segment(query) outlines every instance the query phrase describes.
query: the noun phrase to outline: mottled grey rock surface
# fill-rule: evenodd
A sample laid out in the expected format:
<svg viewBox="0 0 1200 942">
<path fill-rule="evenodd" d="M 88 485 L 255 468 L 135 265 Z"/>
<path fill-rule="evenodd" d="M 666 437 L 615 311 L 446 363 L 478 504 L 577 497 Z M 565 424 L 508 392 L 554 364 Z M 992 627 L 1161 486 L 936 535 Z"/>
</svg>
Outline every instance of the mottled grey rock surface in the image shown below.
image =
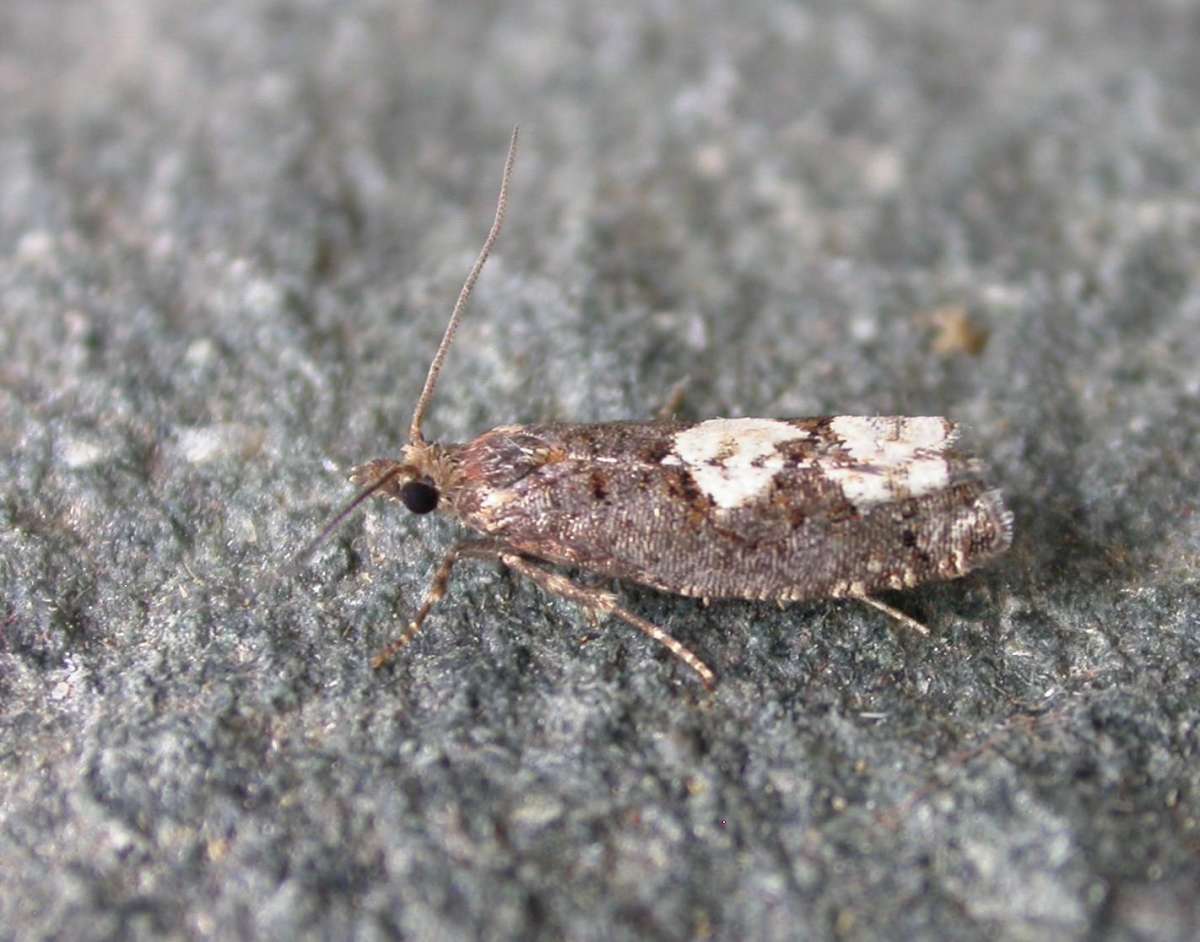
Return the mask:
<svg viewBox="0 0 1200 942">
<path fill-rule="evenodd" d="M 1200 457 L 1200 7 L 1182 2 L 566 3 L 18 1 L 0 7 L 0 778 L 0 934 L 14 938 L 815 938 L 1180 939 L 1200 932 L 1198 461 Z M 593 628 L 570 607 L 501 571 L 467 565 L 419 639 L 386 673 L 368 662 L 410 615 L 456 527 L 375 505 L 354 519 L 298 578 L 280 575 L 288 557 L 350 493 L 342 472 L 355 461 L 396 452 L 443 320 L 488 224 L 509 127 L 524 127 L 509 224 L 452 353 L 425 431 L 451 441 L 511 421 L 648 417 L 686 375 L 682 415 L 946 414 L 968 426 L 1016 510 L 1016 545 L 1001 564 L 965 580 L 888 599 L 933 628 L 931 640 L 897 634 L 878 612 L 847 604 L 701 604 L 625 587 L 627 604 L 691 645 L 721 676 L 715 694 L 621 623 Z"/>
</svg>

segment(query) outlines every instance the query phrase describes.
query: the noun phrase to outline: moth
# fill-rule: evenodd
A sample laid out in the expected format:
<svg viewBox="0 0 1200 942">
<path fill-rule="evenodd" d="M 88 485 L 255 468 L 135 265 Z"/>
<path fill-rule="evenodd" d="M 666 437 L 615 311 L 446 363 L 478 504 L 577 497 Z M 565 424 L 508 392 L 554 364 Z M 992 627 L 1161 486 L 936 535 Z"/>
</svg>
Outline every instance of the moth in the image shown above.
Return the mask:
<svg viewBox="0 0 1200 942">
<path fill-rule="evenodd" d="M 445 596 L 454 567 L 462 560 L 499 562 L 547 591 L 578 604 L 592 619 L 620 618 L 663 646 L 712 688 L 716 675 L 696 654 L 669 634 L 621 605 L 613 592 L 571 579 L 555 566 L 690 597 L 785 602 L 845 597 L 869 604 L 924 635 L 925 626 L 877 598 L 876 593 L 960 577 L 1005 552 L 1012 540 L 1012 517 L 978 459 L 955 449 L 956 425 L 942 417 L 832 416 L 794 419 L 716 418 L 696 423 L 661 420 L 580 424 L 554 423 L 499 426 L 466 443 L 427 442 L 421 425 L 467 302 L 502 227 L 519 134 L 513 130 L 492 226 L 460 292 L 414 410 L 407 441 L 398 458 L 375 459 L 353 469 L 349 480 L 361 489 L 296 559 L 302 563 L 364 500 L 379 495 L 398 501 L 415 515 L 446 511 L 478 535 L 455 545 L 438 566 L 422 603 L 405 631 L 372 660 L 375 668 L 386 664 L 414 639 L 433 607 Z"/>
</svg>

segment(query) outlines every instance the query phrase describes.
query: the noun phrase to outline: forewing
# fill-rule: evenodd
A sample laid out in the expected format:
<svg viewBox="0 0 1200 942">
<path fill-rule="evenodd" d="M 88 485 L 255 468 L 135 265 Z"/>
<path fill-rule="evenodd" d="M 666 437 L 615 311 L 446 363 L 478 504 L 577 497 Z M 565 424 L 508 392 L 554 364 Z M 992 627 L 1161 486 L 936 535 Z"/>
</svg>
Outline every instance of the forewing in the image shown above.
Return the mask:
<svg viewBox="0 0 1200 942">
<path fill-rule="evenodd" d="M 717 419 L 699 423 L 622 423 L 509 427 L 494 430 L 463 447 L 456 508 L 466 523 L 530 555 L 688 595 L 786 599 L 863 593 L 960 575 L 1008 546 L 1010 522 L 999 495 L 984 483 L 980 463 L 953 450 L 954 424 L 937 417 L 829 417 L 797 420 Z"/>
</svg>

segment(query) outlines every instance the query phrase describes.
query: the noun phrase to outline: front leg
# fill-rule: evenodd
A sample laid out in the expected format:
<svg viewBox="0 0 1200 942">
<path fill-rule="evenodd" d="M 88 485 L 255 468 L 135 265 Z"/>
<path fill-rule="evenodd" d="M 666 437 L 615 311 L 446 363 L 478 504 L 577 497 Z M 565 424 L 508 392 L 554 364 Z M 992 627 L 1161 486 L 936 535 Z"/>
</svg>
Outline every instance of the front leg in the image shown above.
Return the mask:
<svg viewBox="0 0 1200 942">
<path fill-rule="evenodd" d="M 446 594 L 453 568 L 460 559 L 474 559 L 500 561 L 504 549 L 491 541 L 476 540 L 459 543 L 449 551 L 436 571 L 421 606 L 403 633 L 375 655 L 370 664 L 375 670 L 384 667 L 414 639 L 432 609 Z"/>
<path fill-rule="evenodd" d="M 589 615 L 598 618 L 614 616 L 637 628 L 649 637 L 661 644 L 696 673 L 707 688 L 711 689 L 715 683 L 715 674 L 697 655 L 663 630 L 619 605 L 615 595 L 605 590 L 583 586 L 499 544 L 489 541 L 468 541 L 457 545 L 449 551 L 435 573 L 422 604 L 406 630 L 373 658 L 372 666 L 377 669 L 386 665 L 413 640 L 433 607 L 445 596 L 454 566 L 461 559 L 496 561 L 529 578 L 546 591 L 576 603 Z"/>
</svg>

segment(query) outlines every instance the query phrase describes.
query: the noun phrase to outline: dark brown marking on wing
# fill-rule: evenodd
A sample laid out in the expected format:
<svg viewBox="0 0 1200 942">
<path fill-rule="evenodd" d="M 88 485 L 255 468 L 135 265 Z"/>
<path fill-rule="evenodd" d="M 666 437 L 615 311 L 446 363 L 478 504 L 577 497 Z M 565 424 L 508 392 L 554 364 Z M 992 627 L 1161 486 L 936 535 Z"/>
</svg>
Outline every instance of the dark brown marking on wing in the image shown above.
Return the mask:
<svg viewBox="0 0 1200 942">
<path fill-rule="evenodd" d="M 658 465 L 671 453 L 673 438 L 666 434 L 643 447 L 638 456 L 643 461 L 649 464 Z"/>
<path fill-rule="evenodd" d="M 605 503 L 608 499 L 609 480 L 605 474 L 598 470 L 593 470 L 590 476 L 590 485 L 593 498 L 598 502 Z"/>
</svg>

